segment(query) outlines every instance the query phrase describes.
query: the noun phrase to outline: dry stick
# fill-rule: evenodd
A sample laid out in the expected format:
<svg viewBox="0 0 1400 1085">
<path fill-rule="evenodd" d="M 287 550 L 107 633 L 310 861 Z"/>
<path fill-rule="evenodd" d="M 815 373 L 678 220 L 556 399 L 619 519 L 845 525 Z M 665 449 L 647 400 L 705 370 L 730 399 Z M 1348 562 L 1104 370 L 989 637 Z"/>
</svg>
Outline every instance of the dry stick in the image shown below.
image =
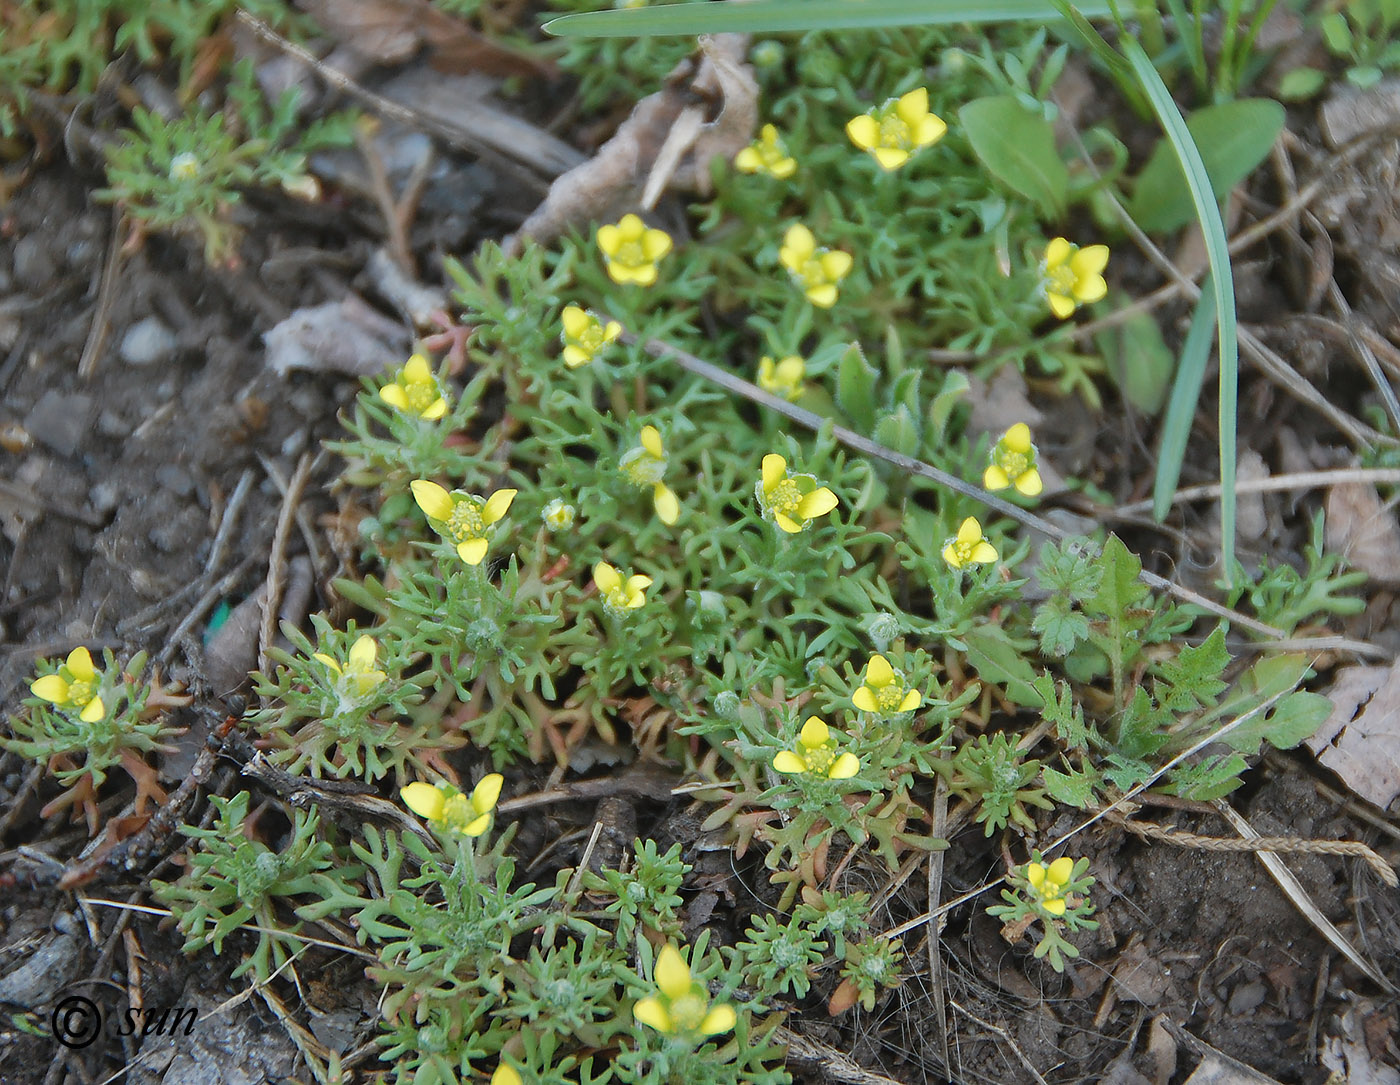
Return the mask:
<svg viewBox="0 0 1400 1085">
<path fill-rule="evenodd" d="M 1236 481 L 1235 490 L 1237 494 L 1325 488 L 1343 484 L 1366 483 L 1400 485 L 1400 469 L 1388 468 L 1353 468 L 1336 470 L 1304 472 L 1272 476 L 1268 478 Z M 1217 483 L 1184 488 L 1175 492 L 1171 500 L 1172 505 L 1184 504 L 1200 500 L 1214 500 L 1220 496 L 1222 487 Z M 1150 499 L 1119 506 L 1117 512 L 1125 517 L 1150 511 L 1153 503 Z"/>
<path fill-rule="evenodd" d="M 0 479 L 0 494 L 33 507 L 41 511 L 48 512 L 96 528 L 101 527 L 105 521 L 97 514 L 39 494 L 28 487 Z"/>
<path fill-rule="evenodd" d="M 978 1025 L 1001 1038 L 1011 1049 L 1024 1068 L 1028 1071 L 1039 1085 L 1047 1085 L 1047 1083 L 1015 1041 L 1006 1030 L 979 1017 L 964 1007 L 954 999 L 949 999 L 951 1006 L 957 1011 Z"/>
<path fill-rule="evenodd" d="M 1250 852 L 1305 853 L 1356 856 L 1364 860 L 1387 886 L 1395 888 L 1400 882 L 1395 870 L 1378 854 L 1362 842 L 1319 839 L 1303 839 L 1285 836 L 1260 836 L 1248 839 L 1210 837 L 1171 829 L 1157 824 L 1133 821 L 1117 814 L 1107 814 L 1107 820 L 1136 835 L 1188 849 L 1221 852 Z"/>
<path fill-rule="evenodd" d="M 862 454 L 889 462 L 900 469 L 982 503 L 997 512 L 1063 543 L 1071 534 L 1051 522 L 985 490 L 918 460 L 901 454 L 784 399 L 664 341 L 649 338 L 642 346 L 652 357 L 672 359 L 684 369 L 754 403 L 766 407 L 813 431 L 829 430 L 836 440 Z M 1288 634 L 1144 569 L 1139 575 L 1145 584 L 1272 640 L 1284 640 Z M 1371 645 L 1348 642 L 1345 650 L 1382 657 L 1387 654 Z M 1305 642 L 1319 648 L 1340 649 L 1337 637 Z M 639 342 L 629 331 L 621 337 L 630 344 Z"/>
<path fill-rule="evenodd" d="M 267 651 L 274 639 L 283 586 L 286 546 L 297 507 L 309 478 L 312 460 L 311 453 L 303 453 L 291 480 L 287 486 L 275 530 L 265 585 L 258 653 L 259 669 L 266 672 L 268 668 Z"/>
<path fill-rule="evenodd" d="M 120 236 L 123 220 L 122 212 L 114 207 L 112 215 L 112 227 L 107 256 L 103 266 L 96 307 L 80 359 L 78 367 L 78 375 L 83 381 L 89 380 L 94 373 L 110 328 L 110 315 L 122 254 L 122 242 Z"/>
<path fill-rule="evenodd" d="M 933 1000 L 936 1037 L 945 1075 L 953 1076 L 950 1058 L 946 1017 L 946 995 L 941 959 L 941 938 L 938 924 L 931 924 L 927 936 L 930 988 Z M 946 839 L 948 812 L 948 782 L 940 774 L 936 780 L 930 833 L 936 839 Z M 928 862 L 927 900 L 930 910 L 936 908 L 942 889 L 945 848 L 929 852 Z"/>
<path fill-rule="evenodd" d="M 1329 297 L 1341 318 L 1340 328 L 1352 349 L 1366 370 L 1382 399 L 1396 429 L 1400 432 L 1400 404 L 1393 389 L 1382 371 L 1377 357 L 1365 340 L 1358 333 L 1354 313 L 1333 277 L 1329 282 Z"/>
</svg>

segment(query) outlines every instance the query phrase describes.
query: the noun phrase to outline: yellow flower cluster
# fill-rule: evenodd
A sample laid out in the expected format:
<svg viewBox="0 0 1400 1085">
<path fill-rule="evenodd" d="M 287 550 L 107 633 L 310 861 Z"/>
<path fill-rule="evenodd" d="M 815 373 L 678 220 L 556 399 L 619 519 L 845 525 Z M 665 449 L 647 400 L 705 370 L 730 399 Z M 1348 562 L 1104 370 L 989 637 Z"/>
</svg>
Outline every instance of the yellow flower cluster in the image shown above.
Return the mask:
<svg viewBox="0 0 1400 1085">
<path fill-rule="evenodd" d="M 624 579 L 621 573 L 609 563 L 599 561 L 594 568 L 593 575 L 594 583 L 602 598 L 604 607 L 609 613 L 620 616 L 631 610 L 639 608 L 645 604 L 645 591 L 653 582 L 652 578 L 641 574 L 635 574 Z"/>
<path fill-rule="evenodd" d="M 446 415 L 448 404 L 441 386 L 426 357 L 420 353 L 415 353 L 395 375 L 390 382 L 380 389 L 379 395 L 382 400 L 401 412 L 414 415 L 426 421 L 436 420 Z"/>
<path fill-rule="evenodd" d="M 563 352 L 562 356 L 566 366 L 572 369 L 589 363 L 608 345 L 617 339 L 623 329 L 618 321 L 603 322 L 598 316 L 575 305 L 567 305 L 561 315 Z"/>
<path fill-rule="evenodd" d="M 43 676 L 32 683 L 30 688 L 33 695 L 61 709 L 78 710 L 81 722 L 93 723 L 103 719 L 106 714 L 106 709 L 101 697 L 101 675 L 97 672 L 87 647 L 79 646 L 72 650 L 56 674 Z"/>
<path fill-rule="evenodd" d="M 1001 490 L 1013 485 L 1023 496 L 1034 497 L 1041 493 L 1043 485 L 1037 466 L 1037 450 L 1031 439 L 1030 428 L 1024 423 L 1017 423 L 1008 429 L 991 449 L 989 465 L 984 472 L 983 483 L 988 490 Z"/>
<path fill-rule="evenodd" d="M 997 560 L 998 554 L 993 545 L 985 539 L 979 520 L 969 516 L 963 522 L 956 536 L 946 541 L 942 554 L 945 561 L 954 569 L 960 569 L 973 564 L 986 564 Z"/>
<path fill-rule="evenodd" d="M 1074 861 L 1071 857 L 1060 857 L 1048 865 L 1037 862 L 1026 863 L 1025 875 L 1040 907 L 1052 916 L 1063 916 L 1067 909 L 1064 892 L 1072 877 Z"/>
<path fill-rule="evenodd" d="M 905 164 L 915 151 L 937 143 L 947 131 L 947 124 L 929 110 L 927 89 L 921 87 L 898 98 L 891 98 L 882 105 L 850 120 L 845 129 L 853 144 L 871 154 L 885 171 L 891 171 Z"/>
<path fill-rule="evenodd" d="M 384 671 L 377 668 L 377 644 L 370 635 L 361 635 L 351 647 L 345 667 L 326 653 L 314 653 L 312 657 L 324 665 L 335 675 L 336 684 L 345 700 L 351 703 L 363 702 L 374 689 L 386 680 L 388 676 Z"/>
<path fill-rule="evenodd" d="M 854 260 L 849 253 L 818 246 L 810 229 L 800 223 L 788 228 L 779 256 L 782 263 L 802 289 L 809 301 L 820 308 L 831 308 L 839 297 L 838 284 L 849 274 Z"/>
<path fill-rule="evenodd" d="M 794 355 L 785 357 L 776 362 L 769 356 L 765 356 L 760 359 L 757 381 L 758 385 L 764 390 L 794 402 L 801 398 L 806 370 L 805 361 L 799 356 Z"/>
<path fill-rule="evenodd" d="M 780 751 L 773 759 L 772 766 L 776 772 L 788 774 L 802 774 L 811 773 L 835 780 L 847 779 L 856 775 L 860 768 L 859 759 L 851 752 L 838 753 L 836 744 L 826 723 L 816 716 L 811 716 L 806 721 L 799 735 L 796 749 Z"/>
<path fill-rule="evenodd" d="M 903 674 L 894 669 L 883 655 L 876 654 L 868 661 L 862 686 L 857 689 L 852 698 L 856 708 L 864 712 L 888 715 L 915 710 L 921 704 L 921 693 L 906 686 Z"/>
<path fill-rule="evenodd" d="M 658 262 L 672 249 L 672 241 L 669 235 L 660 229 L 649 228 L 637 214 L 626 214 L 618 223 L 600 227 L 597 234 L 597 242 L 605 257 L 607 272 L 615 283 L 651 286 L 658 278 Z"/>
<path fill-rule="evenodd" d="M 1107 284 L 1102 274 L 1110 257 L 1107 245 L 1093 245 L 1082 248 L 1058 236 L 1047 247 L 1040 269 L 1043 291 L 1053 314 L 1060 319 L 1065 319 L 1072 315 L 1079 305 L 1100 300 L 1107 294 Z"/>
<path fill-rule="evenodd" d="M 757 488 L 757 495 L 763 516 L 776 523 L 781 530 L 794 535 L 809 527 L 813 519 L 834 510 L 839 502 L 835 493 L 825 486 L 820 486 L 812 475 L 791 473 L 783 456 L 771 452 L 763 458 L 760 481 Z"/>
<path fill-rule="evenodd" d="M 653 494 L 653 504 L 659 519 L 668 526 L 675 524 L 679 517 L 680 509 L 676 495 L 664 484 L 663 477 L 668 463 L 660 432 L 655 426 L 645 425 L 639 433 L 640 444 L 624 454 L 619 462 L 619 468 L 628 480 L 639 487 L 651 487 Z"/>
<path fill-rule="evenodd" d="M 468 837 L 481 836 L 488 828 L 503 785 L 503 776 L 496 772 L 483 777 L 469 795 L 446 783 L 434 785 L 423 782 L 411 783 L 401 789 L 401 798 L 409 809 L 439 828 Z"/>
<path fill-rule="evenodd" d="M 518 492 L 514 489 L 498 490 L 488 500 L 462 491 L 449 492 L 436 483 L 425 480 L 416 480 L 410 484 L 414 497 L 435 532 L 455 545 L 458 555 L 467 565 L 480 565 L 488 549 L 488 528 L 504 516 Z"/>
<path fill-rule="evenodd" d="M 734 161 L 736 169 L 746 173 L 762 173 L 777 179 L 787 179 L 797 171 L 797 162 L 789 153 L 785 142 L 774 125 L 770 123 L 761 128 L 759 138 L 739 152 Z"/>
</svg>

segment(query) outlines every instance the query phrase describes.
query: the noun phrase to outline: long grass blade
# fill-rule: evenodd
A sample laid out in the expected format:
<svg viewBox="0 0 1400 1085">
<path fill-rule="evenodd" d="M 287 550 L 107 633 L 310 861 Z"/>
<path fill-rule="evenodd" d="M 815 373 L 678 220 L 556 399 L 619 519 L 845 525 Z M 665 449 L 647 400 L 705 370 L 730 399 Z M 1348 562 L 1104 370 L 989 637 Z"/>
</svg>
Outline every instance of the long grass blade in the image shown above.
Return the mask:
<svg viewBox="0 0 1400 1085">
<path fill-rule="evenodd" d="M 1019 21 L 1045 22 L 1056 17 L 1055 5 L 1045 0 L 818 0 L 754 0 L 748 3 L 669 4 L 661 6 L 569 14 L 546 22 L 542 28 L 549 34 L 564 37 L 597 37 L 688 36 L 726 32 L 765 33 L 971 23 L 976 24 Z M 1075 7 L 1087 17 L 1104 17 L 1111 9 L 1107 0 L 1084 0 Z"/>
<path fill-rule="evenodd" d="M 1182 166 L 1202 230 L 1211 271 L 1210 279 L 1215 300 L 1219 350 L 1219 446 L 1221 494 L 1220 505 L 1222 556 L 1225 580 L 1231 579 L 1234 569 L 1236 502 L 1235 488 L 1238 373 L 1238 334 L 1232 273 L 1226 231 L 1201 156 L 1173 99 L 1145 52 L 1132 37 L 1123 39 L 1122 50 L 1143 88 Z"/>
<path fill-rule="evenodd" d="M 1213 344 L 1217 310 L 1215 294 L 1208 280 L 1203 286 L 1181 353 L 1171 395 L 1164 418 L 1153 493 L 1153 515 L 1159 521 L 1164 520 L 1177 487 L 1196 407 Z"/>
</svg>

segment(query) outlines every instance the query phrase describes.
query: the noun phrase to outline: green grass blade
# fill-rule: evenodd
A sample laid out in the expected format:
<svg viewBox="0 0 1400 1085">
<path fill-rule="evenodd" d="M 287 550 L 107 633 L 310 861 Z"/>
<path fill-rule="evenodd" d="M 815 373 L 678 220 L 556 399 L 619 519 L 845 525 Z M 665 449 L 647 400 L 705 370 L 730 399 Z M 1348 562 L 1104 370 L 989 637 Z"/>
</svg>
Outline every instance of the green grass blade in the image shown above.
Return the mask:
<svg viewBox="0 0 1400 1085">
<path fill-rule="evenodd" d="M 1047 21 L 1056 17 L 1055 5 L 1047 0 L 818 0 L 755 0 L 745 3 L 678 4 L 571 14 L 550 20 L 542 26 L 548 34 L 564 37 L 597 37 L 688 36 L 726 32 L 764 33 L 969 23 L 973 24 L 1019 21 Z M 1103 17 L 1111 11 L 1107 0 L 1086 0 L 1075 7 L 1086 16 Z"/>
<path fill-rule="evenodd" d="M 1210 281 L 1215 299 L 1219 349 L 1219 443 L 1221 496 L 1220 503 L 1222 555 L 1225 579 L 1230 579 L 1234 566 L 1236 502 L 1235 490 L 1238 371 L 1238 343 L 1235 299 L 1227 235 L 1201 156 L 1173 99 L 1145 52 L 1132 37 L 1123 39 L 1122 50 L 1144 90 L 1164 130 L 1180 160 L 1203 233 L 1211 271 Z"/>
<path fill-rule="evenodd" d="M 1163 422 L 1162 437 L 1153 489 L 1153 515 L 1159 522 L 1164 519 L 1179 481 L 1189 435 L 1213 342 L 1217 310 L 1215 295 L 1208 279 L 1203 286 L 1182 350 L 1170 399 Z"/>
</svg>

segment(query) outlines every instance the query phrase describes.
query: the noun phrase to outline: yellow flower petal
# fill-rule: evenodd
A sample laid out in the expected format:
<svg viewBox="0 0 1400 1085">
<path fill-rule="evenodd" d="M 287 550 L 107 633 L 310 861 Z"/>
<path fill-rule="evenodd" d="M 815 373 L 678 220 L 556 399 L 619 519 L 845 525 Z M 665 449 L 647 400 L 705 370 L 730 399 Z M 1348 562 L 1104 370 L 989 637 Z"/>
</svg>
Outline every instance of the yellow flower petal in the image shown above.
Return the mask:
<svg viewBox="0 0 1400 1085">
<path fill-rule="evenodd" d="M 622 241 L 636 241 L 642 238 L 647 229 L 643 220 L 636 213 L 628 213 L 618 222 L 618 227 Z"/>
<path fill-rule="evenodd" d="M 640 442 L 643 448 L 653 456 L 657 458 L 665 458 L 664 446 L 659 432 L 655 426 L 649 425 L 643 427 L 640 433 Z"/>
<path fill-rule="evenodd" d="M 479 565 L 484 558 L 488 549 L 488 543 L 486 539 L 480 538 L 474 538 L 459 543 L 456 549 L 461 560 L 469 566 Z"/>
<path fill-rule="evenodd" d="M 440 820 L 447 797 L 440 788 L 425 782 L 413 782 L 401 789 L 400 796 L 405 806 L 414 813 L 430 821 Z"/>
<path fill-rule="evenodd" d="M 791 269 L 794 264 L 799 264 L 811 256 L 816 248 L 815 236 L 804 224 L 794 224 L 786 232 L 780 255 L 782 262 Z"/>
<path fill-rule="evenodd" d="M 1025 874 L 1027 880 L 1033 888 L 1039 889 L 1045 880 L 1047 870 L 1043 864 L 1033 862 L 1026 865 Z"/>
<path fill-rule="evenodd" d="M 949 542 L 942 551 L 942 557 L 949 566 L 955 569 L 961 569 L 963 564 L 953 543 Z"/>
<path fill-rule="evenodd" d="M 485 503 L 481 513 L 483 522 L 488 525 L 496 523 L 506 514 L 518 492 L 515 488 L 508 488 L 494 492 Z"/>
<path fill-rule="evenodd" d="M 33 695 L 53 704 L 63 704 L 68 700 L 69 683 L 56 673 L 39 678 L 31 684 L 30 690 Z"/>
<path fill-rule="evenodd" d="M 861 711 L 874 713 L 878 711 L 878 706 L 873 693 L 869 687 L 863 685 L 854 692 L 852 699 L 855 707 Z"/>
<path fill-rule="evenodd" d="M 672 1022 L 669 1014 L 661 1004 L 659 1000 L 653 997 L 640 999 L 634 1006 L 633 1011 L 634 1020 L 664 1033 L 672 1031 Z"/>
<path fill-rule="evenodd" d="M 871 657 L 867 665 L 864 684 L 875 689 L 880 689 L 894 681 L 894 670 L 886 658 L 879 653 Z"/>
<path fill-rule="evenodd" d="M 1077 300 L 1086 304 L 1098 301 L 1105 297 L 1107 292 L 1107 282 L 1101 275 L 1092 275 L 1078 280 L 1074 289 L 1074 295 Z"/>
<path fill-rule="evenodd" d="M 853 264 L 853 257 L 849 253 L 839 250 L 834 250 L 826 253 L 821 257 L 822 270 L 830 279 L 837 280 L 844 278 L 850 271 Z"/>
<path fill-rule="evenodd" d="M 755 147 L 750 146 L 742 149 L 736 156 L 734 162 L 736 168 L 743 172 L 758 172 L 762 167 L 762 161 Z"/>
<path fill-rule="evenodd" d="M 909 690 L 905 695 L 900 704 L 898 710 L 900 712 L 911 711 L 919 706 L 921 702 L 921 694 L 915 690 Z"/>
<path fill-rule="evenodd" d="M 670 236 L 664 231 L 653 228 L 646 231 L 642 240 L 642 249 L 646 258 L 651 261 L 659 260 L 671 250 L 673 242 Z"/>
<path fill-rule="evenodd" d="M 660 991 L 668 998 L 674 1000 L 691 992 L 693 984 L 690 970 L 678 950 L 672 944 L 667 944 L 660 952 L 655 966 L 654 979 Z"/>
<path fill-rule="evenodd" d="M 475 818 L 459 830 L 464 835 L 470 837 L 476 837 L 480 836 L 488 829 L 491 818 L 491 814 L 487 813 Z"/>
<path fill-rule="evenodd" d="M 1045 255 L 1045 262 L 1048 268 L 1053 269 L 1065 263 L 1069 258 L 1073 250 L 1070 242 L 1066 238 L 1058 237 L 1051 241 L 1047 247 Z"/>
<path fill-rule="evenodd" d="M 614 320 L 610 320 L 604 327 L 603 332 L 603 339 L 605 344 L 615 341 L 621 335 L 622 327 L 620 323 Z"/>
<path fill-rule="evenodd" d="M 1108 246 L 1100 244 L 1087 246 L 1079 249 L 1070 259 L 1070 266 L 1076 276 L 1081 278 L 1100 275 L 1105 268 L 1110 254 Z"/>
<path fill-rule="evenodd" d="M 414 353 L 404 365 L 402 373 L 404 382 L 412 384 L 431 382 L 434 378 L 433 371 L 426 357 L 420 353 Z"/>
<path fill-rule="evenodd" d="M 566 365 L 570 368 L 577 368 L 591 361 L 594 356 L 583 348 L 573 344 L 564 345 L 562 357 Z"/>
<path fill-rule="evenodd" d="M 715 1035 L 729 1031 L 735 1026 L 737 1018 L 735 1010 L 726 1004 L 712 1008 L 702 1021 L 700 1027 L 700 1032 L 706 1035 Z"/>
<path fill-rule="evenodd" d="M 996 561 L 998 557 L 998 552 L 988 541 L 981 541 L 973 549 L 970 560 L 976 563 L 984 564 Z"/>
<path fill-rule="evenodd" d="M 823 746 L 830 740 L 829 726 L 817 716 L 811 716 L 805 722 L 799 737 L 800 744 L 808 749 L 815 749 Z"/>
<path fill-rule="evenodd" d="M 595 584 L 603 594 L 607 594 L 616 590 L 621 586 L 622 582 L 620 575 L 614 567 L 605 562 L 600 562 L 595 565 L 593 573 Z"/>
<path fill-rule="evenodd" d="M 471 795 L 471 804 L 474 811 L 481 814 L 488 813 L 495 808 L 503 785 L 503 776 L 498 773 L 492 773 L 483 777 L 474 789 Z"/>
<path fill-rule="evenodd" d="M 798 523 L 784 513 L 778 512 L 774 514 L 775 522 L 780 529 L 787 533 L 792 534 L 800 533 L 803 529 L 803 525 Z"/>
<path fill-rule="evenodd" d="M 648 587 L 652 585 L 653 581 L 651 577 L 641 574 L 634 574 L 627 579 L 627 592 L 632 593 L 644 590 Z"/>
<path fill-rule="evenodd" d="M 332 657 L 324 653 L 313 653 L 313 658 L 325 665 L 329 669 L 339 676 L 342 672 L 340 664 Z"/>
<path fill-rule="evenodd" d="M 1053 861 L 1050 865 L 1047 872 L 1048 880 L 1054 883 L 1057 887 L 1062 887 L 1068 883 L 1073 873 L 1074 861 L 1071 857 L 1063 856 Z"/>
<path fill-rule="evenodd" d="M 1032 445 L 1030 428 L 1025 422 L 1013 424 L 1005 433 L 1000 442 L 1011 451 L 1027 455 L 1031 450 Z"/>
<path fill-rule="evenodd" d="M 971 545 L 982 539 L 982 529 L 978 519 L 969 516 L 962 523 L 957 534 L 957 542 L 966 545 Z"/>
<path fill-rule="evenodd" d="M 508 1065 L 502 1063 L 495 1069 L 488 1085 L 523 1085 L 520 1074 Z"/>
<path fill-rule="evenodd" d="M 411 483 L 411 489 L 416 502 L 422 511 L 431 519 L 439 521 L 446 521 L 450 519 L 453 511 L 453 502 L 449 492 L 436 483 L 425 480 L 416 480 Z"/>
<path fill-rule="evenodd" d="M 1015 480 L 1015 487 L 1023 496 L 1032 497 L 1039 495 L 1043 488 L 1043 482 L 1037 468 L 1031 468 Z"/>
<path fill-rule="evenodd" d="M 420 414 L 424 420 L 431 421 L 439 419 L 445 415 L 448 405 L 444 398 L 440 397 Z"/>
<path fill-rule="evenodd" d="M 633 269 L 628 280 L 638 285 L 647 286 L 654 284 L 658 278 L 658 268 L 653 264 L 647 264 Z"/>
<path fill-rule="evenodd" d="M 787 466 L 785 458 L 779 454 L 771 453 L 764 456 L 762 463 L 762 483 L 765 491 L 771 490 L 774 486 L 786 476 Z"/>
<path fill-rule="evenodd" d="M 1004 470 L 999 466 L 994 464 L 988 466 L 984 473 L 983 481 L 984 487 L 989 490 L 1000 490 L 1010 485 L 1011 481 Z"/>
<path fill-rule="evenodd" d="M 1060 319 L 1065 319 L 1072 315 L 1076 308 L 1076 302 L 1072 299 L 1061 295 L 1047 294 L 1047 300 L 1053 314 Z"/>
<path fill-rule="evenodd" d="M 836 508 L 839 502 L 837 496 L 828 487 L 821 487 L 802 497 L 798 505 L 797 512 L 800 517 L 807 519 L 826 514 Z"/>
<path fill-rule="evenodd" d="M 875 149 L 871 152 L 881 167 L 887 171 L 896 169 L 908 161 L 910 154 L 907 150 L 895 148 L 880 147 Z"/>
<path fill-rule="evenodd" d="M 1044 901 L 1041 904 L 1045 911 L 1054 916 L 1063 916 L 1066 911 L 1066 900 L 1056 898 Z"/>
<path fill-rule="evenodd" d="M 853 754 L 848 751 L 840 755 L 829 769 L 827 774 L 829 778 L 835 780 L 848 779 L 855 776 L 858 772 L 860 767 L 859 759 Z"/>
<path fill-rule="evenodd" d="M 362 672 L 368 671 L 373 669 L 377 659 L 377 644 L 370 635 L 361 635 L 353 644 L 348 655 L 348 661 L 351 669 Z"/>
<path fill-rule="evenodd" d="M 100 697 L 94 696 L 86 705 L 80 715 L 81 722 L 92 723 L 102 720 L 106 713 L 105 707 Z"/>
<path fill-rule="evenodd" d="M 658 483 L 654 489 L 654 507 L 659 519 L 668 526 L 676 524 L 679 517 L 680 508 L 676 495 L 662 483 Z"/>
<path fill-rule="evenodd" d="M 389 383 L 379 390 L 379 395 L 382 400 L 398 410 L 407 410 L 409 406 L 406 394 L 401 386 L 397 383 Z"/>
<path fill-rule="evenodd" d="M 791 157 L 787 157 L 780 160 L 773 165 L 770 169 L 772 176 L 777 179 L 787 179 L 795 174 L 797 167 L 797 163 L 795 159 Z"/>
<path fill-rule="evenodd" d="M 896 115 L 907 124 L 912 126 L 929 113 L 927 88 L 919 87 L 902 95 L 897 101 L 895 109 Z"/>
<path fill-rule="evenodd" d="M 567 305 L 561 313 L 561 323 L 566 336 L 576 339 L 580 338 L 593 323 L 593 318 L 581 307 L 573 305 Z"/>
<path fill-rule="evenodd" d="M 820 308 L 829 309 L 834 305 L 839 296 L 837 287 L 831 283 L 807 289 L 804 294 L 812 304 Z"/>
<path fill-rule="evenodd" d="M 862 114 L 851 119 L 846 126 L 846 131 L 853 144 L 863 150 L 870 150 L 879 142 L 879 125 L 872 115 Z"/>
<path fill-rule="evenodd" d="M 785 750 L 775 755 L 772 764 L 773 769 L 779 773 L 796 774 L 808 772 L 808 767 L 805 761 L 796 753 Z"/>
<path fill-rule="evenodd" d="M 78 646 L 72 650 L 65 661 L 65 665 L 72 676 L 80 682 L 90 682 L 96 677 L 96 671 L 89 650 L 83 646 Z"/>
<path fill-rule="evenodd" d="M 947 124 L 939 117 L 933 114 L 929 114 L 920 119 L 913 127 L 914 141 L 919 146 L 928 146 L 940 141 L 947 132 Z"/>
<path fill-rule="evenodd" d="M 614 255 L 623 241 L 621 231 L 618 225 L 604 225 L 597 230 L 597 242 L 600 249 L 608 256 Z"/>
</svg>

